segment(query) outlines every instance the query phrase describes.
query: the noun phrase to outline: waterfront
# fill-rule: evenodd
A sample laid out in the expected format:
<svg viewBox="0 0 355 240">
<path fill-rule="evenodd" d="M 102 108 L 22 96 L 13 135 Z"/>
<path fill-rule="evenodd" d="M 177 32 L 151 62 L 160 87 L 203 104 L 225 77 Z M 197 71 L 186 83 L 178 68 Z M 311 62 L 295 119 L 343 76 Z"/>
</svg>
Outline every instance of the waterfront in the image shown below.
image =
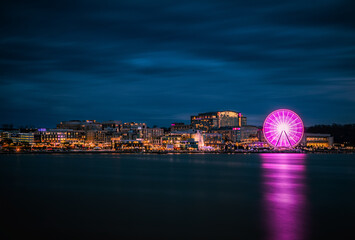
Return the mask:
<svg viewBox="0 0 355 240">
<path fill-rule="evenodd" d="M 355 154 L 275 154 L 271 153 L 259 154 L 148 154 L 58 154 L 26 154 L 0 155 L 1 200 L 2 233 L 7 239 L 21 234 L 45 236 L 49 238 L 72 238 L 76 237 L 113 238 L 164 238 L 263 239 L 350 239 L 355 237 L 353 232 L 355 208 L 354 202 L 355 196 Z"/>
</svg>

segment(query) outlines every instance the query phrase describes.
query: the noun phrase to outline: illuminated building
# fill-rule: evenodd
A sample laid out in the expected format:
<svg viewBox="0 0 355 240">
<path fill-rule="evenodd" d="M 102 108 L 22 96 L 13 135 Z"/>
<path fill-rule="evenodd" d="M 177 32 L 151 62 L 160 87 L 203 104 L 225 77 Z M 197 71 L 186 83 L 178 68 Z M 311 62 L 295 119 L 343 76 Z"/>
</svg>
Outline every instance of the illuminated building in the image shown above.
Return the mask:
<svg viewBox="0 0 355 240">
<path fill-rule="evenodd" d="M 130 122 L 128 123 L 124 123 L 121 128 L 120 131 L 121 135 L 124 140 L 143 140 L 143 132 L 147 127 L 145 123 L 140 123 Z"/>
<path fill-rule="evenodd" d="M 224 142 L 222 138 L 222 135 L 217 133 L 204 133 L 203 136 L 204 148 L 209 147 L 214 149 L 212 150 L 219 150 L 223 148 L 224 144 Z"/>
<path fill-rule="evenodd" d="M 240 113 L 232 111 L 219 111 L 217 112 L 200 113 L 196 116 L 191 116 L 191 126 L 195 128 L 196 129 L 207 131 L 214 129 L 225 127 L 238 127 L 242 126 L 246 124 L 246 117 L 245 117 Z"/>
<path fill-rule="evenodd" d="M 333 145 L 333 137 L 329 134 L 308 133 L 307 132 L 306 134 L 305 132 L 304 137 L 302 140 L 302 145 L 309 147 L 316 148 L 331 148 Z"/>
<path fill-rule="evenodd" d="M 266 140 L 263 133 L 262 128 L 260 129 L 258 129 L 257 134 L 258 140 L 261 142 L 265 142 L 266 144 Z"/>
<path fill-rule="evenodd" d="M 172 132 L 169 134 L 162 137 L 161 138 L 161 145 L 168 150 L 196 150 L 200 149 L 203 145 L 203 138 L 199 130 L 189 130 L 187 131 L 182 131 Z"/>
<path fill-rule="evenodd" d="M 241 135 L 240 127 L 233 127 L 235 128 L 227 127 L 223 127 L 223 128 L 211 130 L 212 133 L 218 133 L 222 135 L 222 139 L 226 142 L 230 142 L 235 143 L 240 141 Z"/>
<path fill-rule="evenodd" d="M 116 151 L 126 151 L 128 152 L 133 151 L 131 152 L 143 151 L 145 148 L 142 140 L 127 140 L 117 139 L 113 139 L 112 143 L 113 147 Z"/>
<path fill-rule="evenodd" d="M 86 137 L 85 131 L 75 131 L 71 129 L 50 129 L 48 130 L 42 130 L 35 133 L 34 137 L 34 141 L 37 143 L 55 143 L 74 142 L 85 141 Z"/>
<path fill-rule="evenodd" d="M 118 133 L 113 131 L 99 130 L 90 130 L 86 132 L 86 142 L 93 143 L 107 143 L 111 142 L 111 139 L 118 136 L 120 134 Z"/>
<path fill-rule="evenodd" d="M 35 143 L 34 134 L 35 133 L 19 133 L 19 140 L 17 140 L 21 143 L 27 143 L 31 145 Z"/>
<path fill-rule="evenodd" d="M 254 126 L 250 126 L 250 125 L 248 126 L 244 126 L 240 128 L 241 134 L 240 140 L 241 142 L 246 141 L 251 138 L 253 139 L 257 138 L 258 128 Z M 258 142 L 258 139 L 257 140 Z"/>
<path fill-rule="evenodd" d="M 157 142 L 156 139 L 159 139 L 160 141 L 160 137 L 164 135 L 164 129 L 160 128 L 146 128 L 142 130 L 143 134 L 143 139 L 149 141 L 150 143 Z"/>
</svg>

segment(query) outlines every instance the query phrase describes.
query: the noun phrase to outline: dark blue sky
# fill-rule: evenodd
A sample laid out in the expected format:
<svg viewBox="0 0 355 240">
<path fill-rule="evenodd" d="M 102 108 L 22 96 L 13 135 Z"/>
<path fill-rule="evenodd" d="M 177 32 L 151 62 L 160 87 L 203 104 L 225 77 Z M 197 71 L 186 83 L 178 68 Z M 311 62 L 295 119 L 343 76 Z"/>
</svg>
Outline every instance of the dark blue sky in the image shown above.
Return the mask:
<svg viewBox="0 0 355 240">
<path fill-rule="evenodd" d="M 17 125 L 53 126 L 61 120 L 80 119 L 116 120 L 146 122 L 150 125 L 166 126 L 175 121 L 189 122 L 190 115 L 201 112 L 219 110 L 237 110 L 247 116 L 250 124 L 261 125 L 267 114 L 280 107 L 289 108 L 300 114 L 307 126 L 319 123 L 355 123 L 355 1 L 308 1 L 263 0 L 253 1 L 190 1 L 86 1 L 26 1 L 20 2 L 12 0 L 2 4 L 0 18 L 1 26 L 0 37 L 0 82 L 1 86 L 0 105 L 0 123 L 13 123 Z"/>
</svg>

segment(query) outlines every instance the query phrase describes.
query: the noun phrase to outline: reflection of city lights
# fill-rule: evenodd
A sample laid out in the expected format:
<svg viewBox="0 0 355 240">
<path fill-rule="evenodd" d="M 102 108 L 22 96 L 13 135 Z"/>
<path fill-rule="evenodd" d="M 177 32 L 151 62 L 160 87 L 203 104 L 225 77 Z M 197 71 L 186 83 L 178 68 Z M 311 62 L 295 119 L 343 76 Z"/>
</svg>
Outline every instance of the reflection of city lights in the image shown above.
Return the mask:
<svg viewBox="0 0 355 240">
<path fill-rule="evenodd" d="M 303 239 L 306 234 L 304 231 L 304 225 L 307 219 L 306 197 L 304 179 L 305 181 L 305 154 L 261 154 L 262 161 L 263 191 L 263 205 L 266 233 L 267 231 L 267 239 L 274 240 L 280 240 Z"/>
</svg>

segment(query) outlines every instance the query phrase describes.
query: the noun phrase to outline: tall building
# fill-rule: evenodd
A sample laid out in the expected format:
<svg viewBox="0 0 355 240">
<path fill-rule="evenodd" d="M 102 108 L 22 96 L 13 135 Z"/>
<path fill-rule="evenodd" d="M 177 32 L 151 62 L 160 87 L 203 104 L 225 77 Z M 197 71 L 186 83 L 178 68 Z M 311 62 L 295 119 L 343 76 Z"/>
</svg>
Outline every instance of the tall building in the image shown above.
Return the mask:
<svg viewBox="0 0 355 240">
<path fill-rule="evenodd" d="M 245 117 L 240 113 L 232 111 L 220 111 L 216 112 L 200 113 L 196 116 L 191 116 L 191 126 L 195 128 L 196 129 L 208 131 L 215 129 L 226 127 L 240 127 L 246 125 L 246 117 Z"/>
</svg>

